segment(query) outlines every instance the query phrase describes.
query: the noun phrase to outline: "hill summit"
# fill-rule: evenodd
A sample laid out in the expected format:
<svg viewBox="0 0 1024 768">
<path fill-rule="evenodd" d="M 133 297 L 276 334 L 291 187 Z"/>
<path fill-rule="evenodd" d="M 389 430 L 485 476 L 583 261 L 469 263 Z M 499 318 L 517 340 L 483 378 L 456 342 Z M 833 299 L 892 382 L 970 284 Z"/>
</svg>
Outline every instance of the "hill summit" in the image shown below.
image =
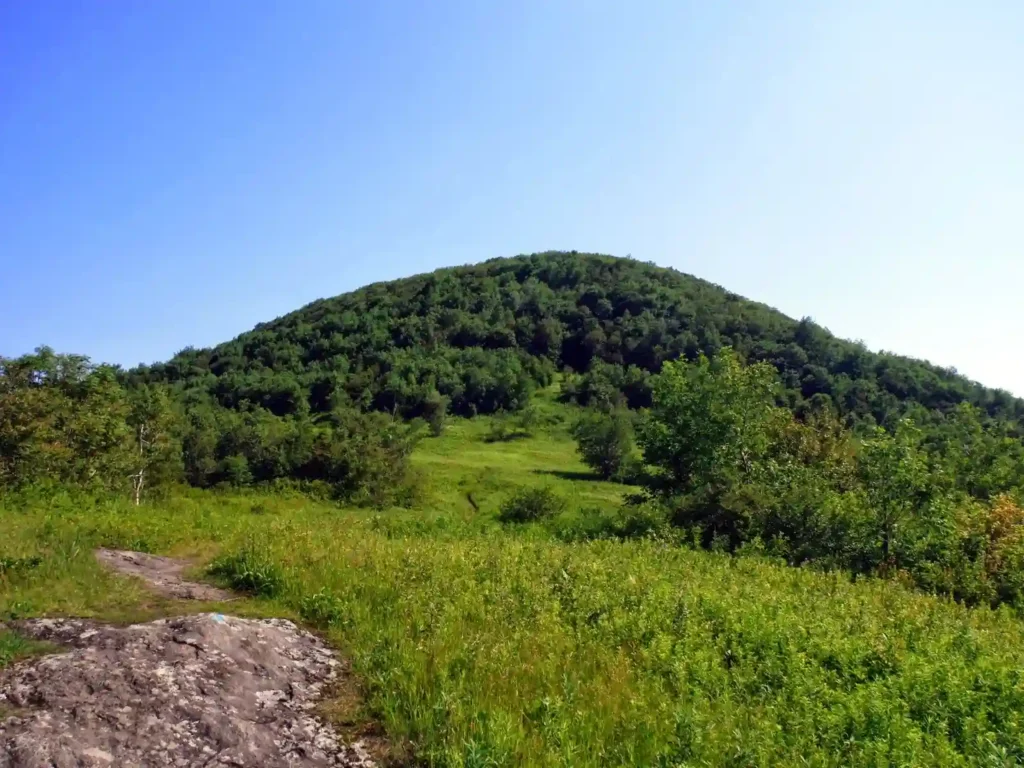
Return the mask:
<svg viewBox="0 0 1024 768">
<path fill-rule="evenodd" d="M 825 399 L 852 421 L 888 424 L 911 411 L 943 413 L 963 402 L 972 403 L 991 418 L 1017 424 L 1024 420 L 1024 402 L 1004 391 L 987 388 L 948 369 L 893 354 L 871 352 L 861 344 L 839 339 L 809 319 L 797 320 L 696 277 L 631 259 L 573 252 L 549 252 L 498 259 L 375 284 L 332 298 L 319 300 L 210 349 L 187 348 L 166 363 L 138 369 L 132 375 L 143 380 L 172 382 L 187 390 L 205 392 L 227 407 L 261 406 L 278 415 L 328 411 L 341 404 L 418 416 L 433 392 L 448 398 L 452 413 L 466 415 L 516 409 L 525 402 L 534 386 L 548 384 L 559 371 L 568 374 L 563 385 L 566 395 L 583 403 L 604 399 L 623 399 L 635 407 L 649 404 L 648 378 L 667 360 L 712 355 L 728 345 L 749 362 L 769 361 L 781 374 L 788 406 L 798 412 L 812 401 Z"/>
</svg>

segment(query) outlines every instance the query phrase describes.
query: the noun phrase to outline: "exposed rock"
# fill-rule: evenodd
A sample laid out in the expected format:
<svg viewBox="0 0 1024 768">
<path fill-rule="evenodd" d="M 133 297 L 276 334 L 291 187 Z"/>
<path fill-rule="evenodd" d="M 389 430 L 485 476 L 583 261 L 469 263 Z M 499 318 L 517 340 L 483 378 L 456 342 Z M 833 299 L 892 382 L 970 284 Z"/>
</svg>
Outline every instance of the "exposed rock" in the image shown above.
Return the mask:
<svg viewBox="0 0 1024 768">
<path fill-rule="evenodd" d="M 230 592 L 205 584 L 183 580 L 182 575 L 188 563 L 184 561 L 137 552 L 105 549 L 98 549 L 95 553 L 97 560 L 118 572 L 145 580 L 154 591 L 171 598 L 210 601 L 227 601 L 236 597 Z"/>
<path fill-rule="evenodd" d="M 323 686 L 335 678 L 340 664 L 316 637 L 281 619 L 249 620 L 213 614 L 203 614 L 118 628 L 80 620 L 42 619 L 14 623 L 13 628 L 23 635 L 72 647 L 66 652 L 20 662 L 0 672 L 0 701 L 18 713 L 0 723 L 0 768 L 140 766 L 373 766 L 361 742 L 346 746 L 312 711 Z"/>
</svg>

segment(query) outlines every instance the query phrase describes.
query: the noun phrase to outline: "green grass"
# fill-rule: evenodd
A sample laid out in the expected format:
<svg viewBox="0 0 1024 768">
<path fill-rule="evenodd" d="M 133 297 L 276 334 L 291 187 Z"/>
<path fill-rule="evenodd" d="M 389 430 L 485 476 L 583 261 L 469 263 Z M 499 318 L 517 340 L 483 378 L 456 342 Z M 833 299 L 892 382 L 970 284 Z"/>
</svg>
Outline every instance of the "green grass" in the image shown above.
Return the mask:
<svg viewBox="0 0 1024 768">
<path fill-rule="evenodd" d="M 133 582 L 104 573 L 89 554 L 94 546 L 132 546 L 218 564 L 218 579 L 246 587 L 255 596 L 231 605 L 232 612 L 294 616 L 316 627 L 352 660 L 370 713 L 425 764 L 438 766 L 1015 765 L 1024 760 L 1024 625 L 1008 611 L 974 610 L 913 592 L 893 582 L 863 580 L 683 549 L 654 541 L 561 543 L 543 525 L 501 526 L 495 519 L 503 500 L 521 486 L 549 486 L 574 509 L 614 510 L 625 488 L 586 478 L 559 423 L 533 439 L 484 443 L 487 424 L 456 420 L 442 438 L 426 440 L 414 458 L 424 486 L 423 509 L 379 511 L 342 509 L 297 497 L 185 492 L 142 508 L 67 495 L 45 502 L 16 497 L 0 501 L 3 558 L 40 558 L 37 565 L 0 577 L 0 614 L 72 614 L 124 619 L 181 606 L 160 606 Z"/>
<path fill-rule="evenodd" d="M 48 645 L 24 638 L 13 632 L 6 630 L 0 630 L 0 668 L 16 661 L 42 652 L 49 649 Z"/>
<path fill-rule="evenodd" d="M 624 486 L 599 480 L 577 457 L 574 442 L 562 425 L 556 423 L 525 439 L 513 439 L 503 442 L 486 442 L 490 419 L 479 418 L 474 420 L 451 419 L 442 437 L 423 441 L 413 458 L 413 466 L 425 476 L 432 493 L 430 505 L 450 513 L 458 511 L 465 513 L 467 520 L 477 516 L 468 493 L 485 517 L 494 518 L 502 502 L 517 486 L 550 485 L 575 508 L 614 509 L 620 505 L 625 490 Z"/>
</svg>

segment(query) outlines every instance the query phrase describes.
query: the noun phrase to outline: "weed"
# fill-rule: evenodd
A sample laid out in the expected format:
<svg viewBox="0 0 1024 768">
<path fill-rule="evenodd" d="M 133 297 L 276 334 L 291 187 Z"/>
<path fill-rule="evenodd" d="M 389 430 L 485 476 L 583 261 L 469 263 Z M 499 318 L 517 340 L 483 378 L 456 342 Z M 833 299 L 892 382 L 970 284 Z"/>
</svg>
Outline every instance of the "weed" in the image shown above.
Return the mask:
<svg viewBox="0 0 1024 768">
<path fill-rule="evenodd" d="M 50 646 L 44 643 L 26 639 L 13 632 L 0 630 L 0 669 L 17 660 L 48 650 Z"/>
<path fill-rule="evenodd" d="M 280 594 L 284 586 L 284 578 L 282 568 L 271 559 L 267 548 L 251 540 L 238 552 L 218 558 L 209 568 L 209 573 L 224 580 L 231 588 L 239 592 L 259 597 L 271 598 Z"/>
<path fill-rule="evenodd" d="M 0 619 L 14 621 L 26 618 L 30 616 L 34 613 L 34 606 L 29 601 L 17 600 L 9 604 L 0 614 Z"/>
<path fill-rule="evenodd" d="M 344 617 L 342 602 L 326 589 L 321 589 L 315 593 L 302 598 L 299 608 L 300 616 L 306 621 L 316 627 L 323 629 L 341 624 Z"/>
<path fill-rule="evenodd" d="M 42 564 L 42 556 L 35 555 L 28 557 L 14 557 L 0 556 L 0 579 L 22 573 L 36 568 Z"/>
</svg>

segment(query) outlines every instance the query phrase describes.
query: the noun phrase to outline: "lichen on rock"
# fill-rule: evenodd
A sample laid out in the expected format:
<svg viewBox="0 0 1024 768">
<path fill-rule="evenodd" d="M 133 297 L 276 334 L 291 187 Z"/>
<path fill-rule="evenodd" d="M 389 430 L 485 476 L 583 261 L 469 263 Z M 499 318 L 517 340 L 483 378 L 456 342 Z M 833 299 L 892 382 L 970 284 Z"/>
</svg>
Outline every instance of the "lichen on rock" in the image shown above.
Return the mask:
<svg viewBox="0 0 1024 768">
<path fill-rule="evenodd" d="M 0 723 L 0 768 L 25 768 L 79 766 L 370 766 L 374 764 L 360 743 L 348 744 L 312 712 L 324 687 L 338 675 L 340 664 L 318 638 L 287 621 L 277 619 L 249 620 L 211 613 L 122 627 L 106 626 L 83 620 L 42 619 L 15 623 L 12 628 L 24 635 L 69 647 L 64 652 L 20 662 L 0 672 L 0 702 L 16 713 Z"/>
</svg>

